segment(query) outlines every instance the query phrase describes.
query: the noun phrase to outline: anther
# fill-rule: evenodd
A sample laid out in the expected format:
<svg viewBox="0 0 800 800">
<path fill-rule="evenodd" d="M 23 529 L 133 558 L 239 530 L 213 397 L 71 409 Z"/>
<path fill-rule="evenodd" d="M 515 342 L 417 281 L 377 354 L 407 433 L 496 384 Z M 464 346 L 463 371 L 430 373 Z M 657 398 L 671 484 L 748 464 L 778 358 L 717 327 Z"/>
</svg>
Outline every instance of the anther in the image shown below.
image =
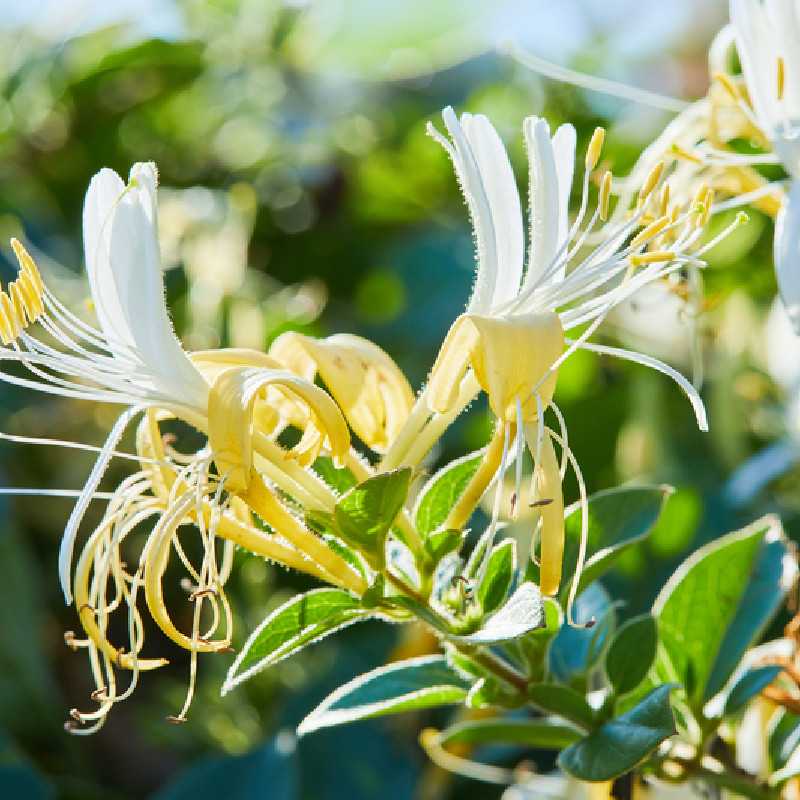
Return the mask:
<svg viewBox="0 0 800 800">
<path fill-rule="evenodd" d="M 695 154 L 675 143 L 673 143 L 670 149 L 671 153 L 676 157 L 697 165 L 702 165 L 703 162 L 701 157 Z"/>
<path fill-rule="evenodd" d="M 212 596 L 216 597 L 218 594 L 216 589 L 210 588 L 206 588 L 204 589 L 198 589 L 194 591 L 189 595 L 188 600 L 191 602 L 195 601 L 207 596 Z"/>
<path fill-rule="evenodd" d="M 592 171 L 596 166 L 599 160 L 604 142 L 605 134 L 605 129 L 601 127 L 596 127 L 591 138 L 586 154 L 585 161 L 585 167 L 588 172 Z"/>
<path fill-rule="evenodd" d="M 73 732 L 79 729 L 80 725 L 73 720 L 66 720 L 63 726 L 65 731 L 69 733 Z"/>
<path fill-rule="evenodd" d="M 630 247 L 636 248 L 653 238 L 657 235 L 669 224 L 670 220 L 668 216 L 663 216 L 645 227 L 632 239 Z"/>
<path fill-rule="evenodd" d="M 172 724 L 177 725 L 185 724 L 187 721 L 186 717 L 181 716 L 167 715 L 165 718 L 166 721 Z"/>
<path fill-rule="evenodd" d="M 660 204 L 660 214 L 663 216 L 668 216 L 669 209 L 670 193 L 670 187 L 669 183 L 665 183 L 662 188 Z"/>
<path fill-rule="evenodd" d="M 783 57 L 777 57 L 777 98 L 780 102 L 784 98 L 785 82 L 785 62 Z"/>
<path fill-rule="evenodd" d="M 80 711 L 76 708 L 72 708 L 69 712 L 70 717 L 74 720 L 79 723 L 83 723 L 84 719 Z"/>
<path fill-rule="evenodd" d="M 79 649 L 79 645 L 77 643 L 76 636 L 75 632 L 71 630 L 64 631 L 64 641 L 67 646 L 74 651 L 76 651 Z"/>
<path fill-rule="evenodd" d="M 609 209 L 612 184 L 612 172 L 606 171 L 603 176 L 600 187 L 599 196 L 599 203 L 600 217 L 603 222 L 607 221 L 609 213 Z"/>
<path fill-rule="evenodd" d="M 218 649 L 216 652 L 220 653 L 233 654 L 237 652 L 235 648 L 229 645 L 228 646 Z"/>
<path fill-rule="evenodd" d="M 639 201 L 640 203 L 647 199 L 658 183 L 662 174 L 664 166 L 664 162 L 658 162 L 653 168 L 646 179 L 639 193 Z"/>
<path fill-rule="evenodd" d="M 677 255 L 672 251 L 653 251 L 634 255 L 630 257 L 631 264 L 635 267 L 655 263 L 668 262 L 674 260 Z"/>
<path fill-rule="evenodd" d="M 99 687 L 91 693 L 90 698 L 94 701 L 98 702 L 102 702 L 108 698 L 106 687 Z"/>
<path fill-rule="evenodd" d="M 733 81 L 730 76 L 722 72 L 715 72 L 712 77 L 721 85 L 734 101 L 738 103 L 741 98 L 740 92 Z"/>
<path fill-rule="evenodd" d="M 553 498 L 543 498 L 529 503 L 529 507 L 534 508 L 543 507 L 549 505 L 554 502 Z"/>
</svg>

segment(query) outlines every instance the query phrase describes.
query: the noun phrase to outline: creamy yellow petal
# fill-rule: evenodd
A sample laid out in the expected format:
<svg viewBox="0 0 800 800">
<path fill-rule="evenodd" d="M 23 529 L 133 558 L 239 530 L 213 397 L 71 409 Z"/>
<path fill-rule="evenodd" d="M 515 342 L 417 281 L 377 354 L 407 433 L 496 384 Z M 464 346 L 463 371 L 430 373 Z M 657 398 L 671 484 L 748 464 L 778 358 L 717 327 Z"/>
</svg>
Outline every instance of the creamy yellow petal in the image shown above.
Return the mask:
<svg viewBox="0 0 800 800">
<path fill-rule="evenodd" d="M 293 372 L 311 382 L 318 374 L 341 409 L 353 430 L 364 443 L 376 452 L 384 452 L 405 423 L 414 401 L 412 389 L 402 372 L 389 355 L 369 340 L 351 334 L 341 334 L 318 340 L 292 331 L 279 336 L 270 349 L 270 354 Z"/>
<path fill-rule="evenodd" d="M 522 403 L 523 419 L 528 422 L 536 418 L 537 410 L 536 393 L 540 396 L 543 409 L 549 405 L 556 385 L 557 372 L 547 373 L 563 351 L 564 343 L 562 328 L 557 314 L 546 313 L 498 317 L 464 314 L 454 322 L 443 344 L 432 371 L 427 391 L 429 406 L 433 410 L 443 414 L 454 404 L 464 372 L 471 366 L 482 388 L 486 392 L 492 410 L 497 417 L 507 422 L 514 422 L 517 417 L 517 399 Z"/>
<path fill-rule="evenodd" d="M 268 388 L 278 389 L 292 402 L 303 404 L 308 413 L 302 438 L 294 455 L 303 464 L 313 461 L 326 440 L 334 457 L 341 460 L 347 452 L 351 443 L 347 426 L 337 406 L 324 390 L 286 370 L 231 367 L 218 375 L 211 388 L 208 408 L 209 440 L 217 465 L 226 478 L 228 488 L 235 492 L 246 490 L 249 482 L 252 464 L 253 409 L 257 399 L 264 396 Z"/>
</svg>

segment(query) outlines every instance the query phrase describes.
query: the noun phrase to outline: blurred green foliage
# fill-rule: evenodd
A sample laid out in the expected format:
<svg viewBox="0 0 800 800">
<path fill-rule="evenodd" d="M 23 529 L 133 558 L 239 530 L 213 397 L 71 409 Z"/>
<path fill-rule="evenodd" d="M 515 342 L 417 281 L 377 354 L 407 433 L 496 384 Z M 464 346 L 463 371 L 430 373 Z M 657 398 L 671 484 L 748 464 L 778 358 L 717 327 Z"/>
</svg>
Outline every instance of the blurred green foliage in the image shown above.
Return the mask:
<svg viewBox="0 0 800 800">
<path fill-rule="evenodd" d="M 82 199 L 90 177 L 103 165 L 125 173 L 135 160 L 156 160 L 161 176 L 162 231 L 170 306 L 187 346 L 265 346 L 287 326 L 319 333 L 350 331 L 368 335 L 389 351 L 417 386 L 424 380 L 446 328 L 467 302 L 474 260 L 467 217 L 446 155 L 424 133 L 445 104 L 488 113 L 500 129 L 523 179 L 522 117 L 534 113 L 576 124 L 583 147 L 597 124 L 611 127 L 604 158 L 623 173 L 658 126 L 650 118 L 637 127 L 631 108 L 537 78 L 484 46 L 450 3 L 373 4 L 370 14 L 344 13 L 334 25 L 321 8 L 247 0 L 184 1 L 176 6 L 184 31 L 174 39 L 148 39 L 127 23 L 49 39 L 29 28 L 0 30 L 0 241 L 16 235 L 30 242 L 50 282 L 75 303 L 84 298 L 80 227 Z M 114 710 L 105 728 L 90 740 L 67 736 L 61 728 L 69 708 L 86 702 L 89 684 L 86 660 L 63 646 L 62 631 L 76 626 L 74 610 L 63 605 L 56 579 L 56 553 L 70 501 L 21 498 L 0 505 L 0 796 L 12 798 L 264 797 L 320 799 L 464 797 L 464 784 L 429 767 L 415 741 L 421 720 L 402 717 L 319 733 L 295 745 L 291 732 L 299 720 L 335 686 L 396 654 L 426 652 L 426 637 L 367 622 L 315 647 L 219 699 L 229 656 L 201 658 L 198 694 L 186 725 L 172 728 L 164 719 L 183 703 L 189 657 L 173 648 L 171 667 L 144 678 L 133 700 Z M 688 404 L 668 380 L 640 368 L 580 353 L 562 368 L 557 397 L 569 423 L 571 444 L 593 492 L 633 478 L 678 486 L 651 540 L 629 551 L 605 582 L 614 597 L 625 596 L 624 619 L 647 609 L 669 572 L 692 548 L 769 510 L 779 510 L 790 531 L 797 529 L 799 473 L 791 471 L 743 505 L 731 502 L 723 487 L 733 469 L 784 433 L 783 398 L 757 359 L 759 321 L 774 294 L 768 219 L 755 218 L 713 252 L 706 278 L 708 305 L 703 325 L 711 368 L 705 390 L 712 422 L 710 435 L 697 433 Z M 112 412 L 3 388 L 2 430 L 81 441 L 99 442 Z M 309 582 L 239 553 L 231 590 L 239 644 L 270 610 Z M 89 454 L 2 444 L 1 483 L 11 486 L 79 488 L 91 465 Z M 447 433 L 442 458 L 482 446 L 491 423 L 480 401 Z M 703 40 L 679 53 L 688 74 L 704 59 Z M 499 789 L 472 784 L 469 797 L 499 797 Z M 125 473 L 119 466 L 106 478 L 111 483 Z M 667 54 L 650 53 L 650 67 Z"/>
</svg>

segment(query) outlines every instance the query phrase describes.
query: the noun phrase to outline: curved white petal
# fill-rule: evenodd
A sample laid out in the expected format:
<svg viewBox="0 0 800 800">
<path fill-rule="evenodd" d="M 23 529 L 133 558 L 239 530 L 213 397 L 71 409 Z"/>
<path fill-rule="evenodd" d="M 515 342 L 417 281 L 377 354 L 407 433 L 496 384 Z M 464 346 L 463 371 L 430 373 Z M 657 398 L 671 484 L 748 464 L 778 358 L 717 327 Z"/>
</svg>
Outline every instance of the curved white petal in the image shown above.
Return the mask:
<svg viewBox="0 0 800 800">
<path fill-rule="evenodd" d="M 576 152 L 576 130 L 572 124 L 563 124 L 556 131 L 552 138 L 552 143 L 558 183 L 558 247 L 560 248 L 566 241 L 569 229 L 569 205 L 574 173 Z M 554 281 L 560 281 L 563 277 L 564 270 L 562 269 L 554 277 Z"/>
<path fill-rule="evenodd" d="M 58 563 L 60 584 L 67 604 L 72 603 L 71 573 L 74 548 L 79 528 L 89 504 L 106 470 L 114 451 L 130 421 L 141 409 L 131 408 L 119 416 L 102 447 L 88 478 L 78 498 L 65 528 L 60 545 Z"/>
<path fill-rule="evenodd" d="M 735 36 L 737 51 L 751 101 L 760 125 L 769 134 L 778 122 L 779 112 L 777 101 L 777 58 L 780 54 L 776 51 L 767 14 L 762 0 L 730 0 L 729 13 Z"/>
<path fill-rule="evenodd" d="M 88 190 L 84 207 L 84 233 L 87 267 L 92 295 L 101 327 L 114 352 L 139 365 L 148 389 L 158 396 L 179 403 L 204 408 L 207 386 L 182 349 L 172 328 L 166 308 L 159 250 L 156 211 L 157 172 L 154 163 L 133 165 L 127 188 L 112 170 L 104 169 L 94 177 Z"/>
<path fill-rule="evenodd" d="M 776 222 L 774 241 L 774 256 L 776 276 L 780 295 L 783 301 L 787 314 L 796 333 L 800 336 L 800 181 L 794 180 Z"/>
<path fill-rule="evenodd" d="M 535 286 L 550 266 L 558 250 L 560 218 L 560 187 L 553 144 L 548 123 L 543 118 L 529 117 L 524 120 L 523 128 L 529 163 L 530 244 L 527 268 L 523 284 L 523 291 Z"/>
<path fill-rule="evenodd" d="M 497 260 L 495 285 L 491 303 L 492 308 L 513 299 L 519 291 L 524 259 L 524 230 L 519 193 L 513 171 L 505 148 L 497 132 L 486 116 L 463 114 L 462 126 L 472 151 L 480 179 L 487 197 L 495 240 Z"/>
<path fill-rule="evenodd" d="M 475 284 L 468 306 L 468 310 L 483 313 L 490 310 L 497 280 L 497 240 L 491 208 L 485 187 L 473 152 L 463 128 L 452 107 L 443 109 L 442 116 L 446 127 L 452 138 L 452 144 L 442 137 L 437 136 L 434 129 L 428 129 L 446 149 L 450 155 L 471 216 L 477 248 L 477 267 Z M 469 114 L 463 117 L 469 119 Z"/>
</svg>

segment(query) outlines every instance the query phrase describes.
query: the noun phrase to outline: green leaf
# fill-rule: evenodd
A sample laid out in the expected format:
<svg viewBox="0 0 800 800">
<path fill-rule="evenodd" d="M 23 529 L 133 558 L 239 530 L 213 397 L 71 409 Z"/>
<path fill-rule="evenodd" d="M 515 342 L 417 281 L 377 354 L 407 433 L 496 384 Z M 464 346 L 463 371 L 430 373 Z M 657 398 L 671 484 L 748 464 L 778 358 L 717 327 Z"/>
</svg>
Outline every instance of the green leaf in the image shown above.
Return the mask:
<svg viewBox="0 0 800 800">
<path fill-rule="evenodd" d="M 452 529 L 443 529 L 432 533 L 425 539 L 425 548 L 435 565 L 447 554 L 457 551 L 460 547 L 464 538 L 464 532 Z"/>
<path fill-rule="evenodd" d="M 335 489 L 338 493 L 343 494 L 355 486 L 357 481 L 352 472 L 348 467 L 337 467 L 331 457 L 327 456 L 321 456 L 313 463 L 312 468 L 331 488 Z"/>
<path fill-rule="evenodd" d="M 588 557 L 581 575 L 579 589 L 583 589 L 606 573 L 623 553 L 648 536 L 658 519 L 665 502 L 672 492 L 671 486 L 638 486 L 617 488 L 596 493 L 589 498 L 589 521 L 587 545 Z M 560 594 L 566 598 L 575 570 L 580 540 L 581 518 L 580 506 L 575 505 L 567 509 L 565 524 L 565 545 L 563 567 L 564 582 Z"/>
<path fill-rule="evenodd" d="M 596 624 L 589 628 L 577 628 L 570 625 L 565 621 L 551 643 L 548 655 L 548 667 L 552 676 L 560 682 L 567 684 L 585 681 L 585 675 L 600 659 L 616 624 L 614 608 L 608 594 L 599 583 L 595 583 L 582 592 L 576 600 L 574 607 L 574 616 L 577 623 L 584 625 L 594 618 Z"/>
<path fill-rule="evenodd" d="M 540 683 L 529 686 L 528 695 L 531 702 L 540 709 L 576 723 L 587 730 L 591 730 L 594 725 L 594 712 L 582 695 L 570 687 L 554 683 Z"/>
<path fill-rule="evenodd" d="M 747 670 L 737 681 L 731 689 L 725 702 L 724 715 L 729 716 L 737 713 L 744 708 L 751 699 L 756 696 L 765 688 L 782 672 L 782 668 L 778 666 L 761 666 Z"/>
<path fill-rule="evenodd" d="M 342 537 L 347 541 L 371 553 L 376 553 L 381 550 L 385 538 L 407 497 L 411 472 L 409 467 L 374 476 L 348 491 L 338 502 L 335 509 L 335 519 Z"/>
<path fill-rule="evenodd" d="M 787 550 L 777 518 L 767 517 L 740 531 L 727 535 L 703 547 L 686 560 L 667 583 L 654 604 L 653 613 L 658 619 L 660 646 L 655 664 L 658 673 L 664 681 L 680 681 L 686 689 L 690 706 L 699 717 L 705 703 L 724 687 L 747 649 L 754 641 L 779 607 L 790 581 L 785 571 L 796 569 L 786 556 Z"/>
<path fill-rule="evenodd" d="M 484 575 L 477 589 L 477 595 L 484 613 L 490 613 L 499 607 L 504 601 L 510 588 L 513 576 L 516 569 L 516 542 L 512 539 L 507 539 L 494 547 L 490 554 Z"/>
<path fill-rule="evenodd" d="M 619 629 L 612 641 L 605 661 L 606 673 L 616 693 L 623 694 L 632 691 L 646 676 L 656 654 L 658 635 L 656 620 L 648 614 L 631 619 Z"/>
<path fill-rule="evenodd" d="M 447 667 L 444 656 L 424 656 L 381 667 L 358 677 L 340 687 L 330 695 L 309 715 L 303 720 L 298 728 L 298 735 L 302 735 L 324 728 L 379 716 L 462 702 L 466 697 L 468 686 L 462 679 Z"/>
<path fill-rule="evenodd" d="M 660 743 L 676 732 L 669 697 L 673 685 L 664 685 L 654 690 L 629 712 L 607 722 L 588 736 L 563 750 L 558 759 L 559 767 L 580 780 L 591 782 L 608 781 L 630 771 L 647 758 Z"/>
<path fill-rule="evenodd" d="M 494 718 L 464 722 L 453 725 L 441 732 L 439 739 L 441 745 L 456 745 L 460 744 L 477 745 L 493 744 L 514 745 L 522 745 L 527 747 L 560 750 L 577 741 L 581 735 L 574 727 L 548 719 L 498 719 Z"/>
<path fill-rule="evenodd" d="M 341 589 L 321 588 L 293 597 L 270 614 L 251 634 L 229 670 L 222 691 L 223 695 L 264 668 L 271 666 L 308 645 L 350 624 L 375 613 L 361 607 L 360 601 Z"/>
<path fill-rule="evenodd" d="M 527 582 L 518 587 L 506 603 L 496 612 L 485 619 L 481 628 L 472 634 L 459 636 L 450 636 L 453 640 L 472 645 L 490 645 L 516 639 L 543 625 L 545 620 L 544 609 L 540 591 L 535 584 Z"/>
<path fill-rule="evenodd" d="M 484 452 L 482 450 L 463 457 L 452 462 L 434 475 L 423 488 L 416 503 L 414 513 L 417 529 L 424 536 L 438 529 L 445 521 L 450 511 L 463 492 L 480 465 Z"/>
<path fill-rule="evenodd" d="M 524 704 L 524 698 L 515 690 L 510 688 L 503 682 L 491 676 L 487 676 L 479 679 L 471 688 L 465 700 L 465 705 L 471 709 L 480 709 L 492 707 L 500 707 L 505 709 L 518 707 Z"/>
<path fill-rule="evenodd" d="M 800 745 L 800 716 L 784 710 L 772 726 L 768 738 L 768 751 L 771 769 L 775 771 L 783 769 Z"/>
</svg>

